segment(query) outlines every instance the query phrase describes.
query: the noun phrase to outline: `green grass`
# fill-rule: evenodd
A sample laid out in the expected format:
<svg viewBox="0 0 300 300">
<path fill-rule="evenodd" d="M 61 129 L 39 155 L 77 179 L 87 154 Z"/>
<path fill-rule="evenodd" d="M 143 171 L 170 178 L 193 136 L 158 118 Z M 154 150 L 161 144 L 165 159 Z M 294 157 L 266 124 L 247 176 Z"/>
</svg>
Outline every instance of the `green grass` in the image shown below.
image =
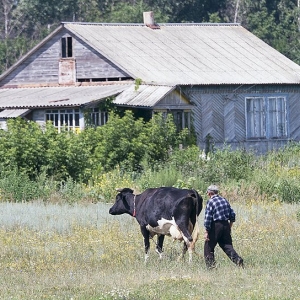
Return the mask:
<svg viewBox="0 0 300 300">
<path fill-rule="evenodd" d="M 152 242 L 149 262 L 144 265 L 143 241 L 138 225 L 134 219 L 128 216 L 109 216 L 108 211 L 109 205 L 101 204 L 91 204 L 70 206 L 33 203 L 19 204 L 2 203 L 0 207 L 0 299 L 143 299 L 147 300 L 218 299 L 299 299 L 300 291 L 299 283 L 300 279 L 300 224 L 296 214 L 300 208 L 300 204 L 282 204 L 278 202 L 269 203 L 249 201 L 234 201 L 232 204 L 237 214 L 237 220 L 233 228 L 233 238 L 235 248 L 245 260 L 245 269 L 236 268 L 218 247 L 216 252 L 217 268 L 211 271 L 206 270 L 202 255 L 204 242 L 200 236 L 192 264 L 177 260 L 183 245 L 166 237 L 164 259 L 160 261 L 154 250 L 154 243 Z M 203 211 L 198 220 L 202 227 Z"/>
</svg>

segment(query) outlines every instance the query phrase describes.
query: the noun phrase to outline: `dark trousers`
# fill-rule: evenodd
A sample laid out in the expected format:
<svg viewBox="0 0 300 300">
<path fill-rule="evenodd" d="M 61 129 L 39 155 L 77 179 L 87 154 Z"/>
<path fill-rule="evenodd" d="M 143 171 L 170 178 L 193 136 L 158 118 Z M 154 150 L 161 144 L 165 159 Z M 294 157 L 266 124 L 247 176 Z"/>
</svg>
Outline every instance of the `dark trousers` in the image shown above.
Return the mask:
<svg viewBox="0 0 300 300">
<path fill-rule="evenodd" d="M 204 248 L 204 255 L 206 264 L 208 268 L 214 267 L 215 263 L 215 259 L 214 252 L 216 246 L 218 243 L 221 248 L 226 254 L 234 263 L 239 264 L 242 260 L 241 258 L 234 249 L 232 243 L 231 230 L 230 225 L 228 221 L 214 221 L 208 234 L 209 236 L 209 241 L 205 241 Z"/>
</svg>

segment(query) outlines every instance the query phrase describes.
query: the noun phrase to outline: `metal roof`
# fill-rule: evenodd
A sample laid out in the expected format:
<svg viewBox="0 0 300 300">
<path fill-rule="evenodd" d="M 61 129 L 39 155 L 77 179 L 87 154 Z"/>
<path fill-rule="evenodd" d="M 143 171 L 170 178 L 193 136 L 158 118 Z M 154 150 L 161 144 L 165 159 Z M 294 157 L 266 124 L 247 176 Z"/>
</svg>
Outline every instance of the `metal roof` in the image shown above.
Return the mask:
<svg viewBox="0 0 300 300">
<path fill-rule="evenodd" d="M 2 119 L 15 118 L 26 114 L 32 110 L 26 109 L 5 109 L 5 110 L 0 112 L 0 119 Z"/>
<path fill-rule="evenodd" d="M 142 79 L 146 84 L 185 85 L 238 84 L 300 84 L 300 66 L 296 64 L 238 24 L 159 24 L 160 29 L 152 29 L 142 24 L 111 24 L 77 23 L 63 23 L 64 27 L 110 60 L 133 77 Z"/>
<path fill-rule="evenodd" d="M 26 108 L 59 107 L 71 107 L 85 105 L 94 101 L 98 101 L 107 97 L 117 95 L 127 88 L 130 84 L 115 84 L 113 85 L 90 86 L 64 87 L 49 87 L 27 88 L 6 88 L 0 89 L 0 109 L 13 108 Z"/>
<path fill-rule="evenodd" d="M 153 86 L 141 85 L 135 88 L 135 84 L 129 87 L 115 98 L 114 103 L 120 105 L 131 106 L 152 107 L 159 102 L 162 98 L 175 89 L 175 87 L 169 86 Z"/>
</svg>

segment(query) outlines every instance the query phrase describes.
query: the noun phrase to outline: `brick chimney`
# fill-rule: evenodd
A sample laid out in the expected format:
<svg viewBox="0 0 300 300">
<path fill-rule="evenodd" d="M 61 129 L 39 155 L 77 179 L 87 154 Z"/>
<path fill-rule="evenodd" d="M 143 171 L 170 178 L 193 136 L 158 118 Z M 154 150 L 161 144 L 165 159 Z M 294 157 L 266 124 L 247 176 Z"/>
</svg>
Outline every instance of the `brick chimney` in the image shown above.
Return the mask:
<svg viewBox="0 0 300 300">
<path fill-rule="evenodd" d="M 160 29 L 160 26 L 159 25 L 155 23 L 154 18 L 154 16 L 153 11 L 148 11 L 150 12 L 143 12 L 143 16 L 144 24 L 148 27 L 152 29 Z"/>
</svg>

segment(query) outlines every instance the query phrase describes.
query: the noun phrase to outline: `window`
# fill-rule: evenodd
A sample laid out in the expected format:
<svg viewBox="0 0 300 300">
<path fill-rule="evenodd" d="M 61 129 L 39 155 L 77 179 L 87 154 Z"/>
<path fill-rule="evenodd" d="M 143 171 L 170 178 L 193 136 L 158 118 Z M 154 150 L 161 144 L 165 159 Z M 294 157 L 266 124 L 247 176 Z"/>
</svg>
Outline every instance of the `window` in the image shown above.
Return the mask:
<svg viewBox="0 0 300 300">
<path fill-rule="evenodd" d="M 287 138 L 287 118 L 286 97 L 247 97 L 246 100 L 246 118 L 247 134 L 247 138 Z"/>
<path fill-rule="evenodd" d="M 52 110 L 46 110 L 46 121 L 52 121 L 53 125 L 60 131 L 62 127 L 69 131 L 70 130 L 79 131 L 80 127 L 79 120 L 79 109 L 54 109 Z"/>
<path fill-rule="evenodd" d="M 255 97 L 257 98 L 247 98 L 246 100 L 247 112 L 247 137 L 250 138 L 254 137 L 259 138 L 266 137 L 265 126 L 265 120 L 264 103 L 264 99 L 260 97 Z"/>
<path fill-rule="evenodd" d="M 172 114 L 175 125 L 176 125 L 177 131 L 180 131 L 185 128 L 191 129 L 191 111 L 177 110 L 172 110 L 167 112 L 162 112 L 164 117 L 165 117 L 170 113 Z M 155 111 L 155 113 L 160 113 L 160 111 Z"/>
<path fill-rule="evenodd" d="M 108 119 L 108 113 L 104 111 L 102 111 L 98 108 L 91 108 L 90 115 L 90 125 L 95 126 L 100 126 L 106 124 L 106 123 Z"/>
<path fill-rule="evenodd" d="M 72 37 L 63 37 L 61 40 L 61 52 L 62 58 L 66 58 L 73 57 L 73 44 Z"/>
</svg>

